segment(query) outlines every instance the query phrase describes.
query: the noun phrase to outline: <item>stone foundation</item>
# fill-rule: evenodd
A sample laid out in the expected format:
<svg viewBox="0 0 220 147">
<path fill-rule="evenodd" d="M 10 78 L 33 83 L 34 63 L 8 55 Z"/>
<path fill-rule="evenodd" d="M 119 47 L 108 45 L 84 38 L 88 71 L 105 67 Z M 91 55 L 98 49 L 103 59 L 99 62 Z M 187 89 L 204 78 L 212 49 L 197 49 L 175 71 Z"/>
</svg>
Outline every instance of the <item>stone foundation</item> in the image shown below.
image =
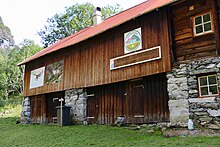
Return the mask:
<svg viewBox="0 0 220 147">
<path fill-rule="evenodd" d="M 186 64 L 182 64 L 177 67 L 173 68 L 172 72 L 167 74 L 168 84 L 168 89 L 169 99 L 170 99 L 168 103 L 169 107 L 170 115 L 170 120 L 171 126 L 177 126 L 186 127 L 189 117 L 189 105 L 188 101 L 189 93 L 189 87 L 187 83 L 187 66 Z"/>
<path fill-rule="evenodd" d="M 167 73 L 168 85 L 168 92 L 170 100 L 169 99 L 170 119 L 171 125 L 186 126 L 190 116 L 192 118 L 195 125 L 200 126 L 211 129 L 220 129 L 220 103 L 219 97 L 198 98 L 198 89 L 197 76 L 203 74 L 211 74 L 216 73 L 219 86 L 220 86 L 220 57 L 212 58 L 203 59 L 192 61 L 188 61 L 184 63 L 179 64 L 173 67 L 172 72 Z"/>
<path fill-rule="evenodd" d="M 30 98 L 29 97 L 25 97 L 23 100 L 22 104 L 21 119 L 21 124 L 29 124 L 30 122 Z"/>
<path fill-rule="evenodd" d="M 71 122 L 74 124 L 82 124 L 84 120 L 85 122 L 86 120 L 86 108 L 87 94 L 85 90 L 83 89 L 73 89 L 69 90 L 66 90 L 65 93 L 65 105 L 71 107 L 70 112 Z"/>
<path fill-rule="evenodd" d="M 192 120 L 193 118 L 194 122 L 196 125 L 211 129 L 220 129 L 220 113 L 219 113 L 215 116 L 216 115 L 212 115 L 211 111 L 215 111 L 219 110 L 219 102 L 217 102 L 217 98 L 213 97 L 214 98 L 209 98 L 193 99 L 189 99 L 190 105 L 190 113 L 192 116 Z"/>
<path fill-rule="evenodd" d="M 177 126 L 186 127 L 187 125 L 187 123 L 189 119 L 189 106 L 188 101 L 184 99 L 179 99 L 181 100 L 170 100 L 168 104 L 169 104 L 170 118 L 171 127 L 172 126 Z"/>
</svg>

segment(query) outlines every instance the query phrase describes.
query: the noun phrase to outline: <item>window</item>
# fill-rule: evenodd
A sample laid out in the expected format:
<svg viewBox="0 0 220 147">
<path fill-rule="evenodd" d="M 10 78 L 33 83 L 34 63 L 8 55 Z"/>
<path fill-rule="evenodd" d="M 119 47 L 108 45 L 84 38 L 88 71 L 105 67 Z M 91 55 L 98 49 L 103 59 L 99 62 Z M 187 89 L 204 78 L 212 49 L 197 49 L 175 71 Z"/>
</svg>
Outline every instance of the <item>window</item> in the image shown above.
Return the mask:
<svg viewBox="0 0 220 147">
<path fill-rule="evenodd" d="M 204 34 L 211 32 L 213 32 L 213 29 L 211 16 L 211 12 L 207 13 L 206 13 L 202 15 L 195 16 L 194 19 L 194 35 L 196 36 Z"/>
<path fill-rule="evenodd" d="M 210 96 L 217 95 L 219 94 L 217 80 L 217 76 L 215 75 L 210 75 L 206 76 L 198 77 L 199 85 L 199 93 L 200 97 L 206 96 Z"/>
</svg>

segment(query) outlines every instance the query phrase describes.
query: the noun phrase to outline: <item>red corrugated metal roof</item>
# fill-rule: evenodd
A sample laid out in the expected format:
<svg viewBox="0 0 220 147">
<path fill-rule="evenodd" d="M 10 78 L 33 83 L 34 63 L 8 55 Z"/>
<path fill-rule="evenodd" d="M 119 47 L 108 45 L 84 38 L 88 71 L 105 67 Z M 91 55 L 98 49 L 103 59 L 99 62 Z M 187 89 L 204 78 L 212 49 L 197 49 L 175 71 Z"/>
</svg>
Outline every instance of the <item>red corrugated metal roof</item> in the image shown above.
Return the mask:
<svg viewBox="0 0 220 147">
<path fill-rule="evenodd" d="M 18 64 L 19 65 L 25 64 L 26 63 L 50 53 L 61 49 L 75 44 L 92 37 L 101 33 L 107 30 L 115 27 L 134 18 L 154 10 L 161 7 L 169 4 L 177 0 L 149 0 L 147 1 L 142 3 L 138 5 L 126 10 L 111 17 L 105 20 L 101 23 L 95 26 L 92 26 L 88 28 L 86 28 L 78 32 L 59 41 L 45 49 L 37 53 L 29 58 Z"/>
</svg>

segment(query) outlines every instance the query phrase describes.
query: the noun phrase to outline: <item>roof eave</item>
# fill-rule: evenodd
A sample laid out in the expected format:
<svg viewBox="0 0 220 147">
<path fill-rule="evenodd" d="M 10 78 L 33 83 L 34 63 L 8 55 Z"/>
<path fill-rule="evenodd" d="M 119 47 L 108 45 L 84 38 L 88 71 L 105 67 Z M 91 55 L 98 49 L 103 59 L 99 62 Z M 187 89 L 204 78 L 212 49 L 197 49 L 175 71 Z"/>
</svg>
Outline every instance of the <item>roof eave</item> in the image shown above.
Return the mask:
<svg viewBox="0 0 220 147">
<path fill-rule="evenodd" d="M 136 16 L 121 22 L 121 23 L 118 24 L 110 27 L 107 29 L 100 32 L 98 32 L 98 33 L 88 37 L 83 40 L 81 40 L 72 44 L 64 46 L 58 49 L 59 50 L 76 44 L 91 38 L 100 34 L 107 31 L 120 25 L 127 22 L 140 16 L 151 12 L 162 7 L 166 6 L 175 2 L 179 0 L 171 0 L 171 1 L 154 9 L 147 11 L 143 13 L 141 13 L 137 15 Z M 44 56 L 52 53 L 57 51 L 57 50 L 53 50 L 55 51 L 48 52 L 44 54 L 42 54 L 35 58 L 31 59 L 31 57 L 17 64 L 19 66 L 23 65 L 29 62 L 37 59 Z M 42 51 L 38 52 L 38 53 L 42 53 L 40 52 Z"/>
</svg>

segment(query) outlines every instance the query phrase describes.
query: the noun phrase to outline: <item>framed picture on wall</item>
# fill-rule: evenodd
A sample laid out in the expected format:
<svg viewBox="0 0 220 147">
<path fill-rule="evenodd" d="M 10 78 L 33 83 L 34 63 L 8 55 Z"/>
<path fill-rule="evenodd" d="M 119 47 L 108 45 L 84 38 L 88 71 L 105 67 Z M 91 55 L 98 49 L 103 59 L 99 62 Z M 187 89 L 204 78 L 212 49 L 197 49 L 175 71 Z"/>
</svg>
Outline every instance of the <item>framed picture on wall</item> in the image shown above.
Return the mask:
<svg viewBox="0 0 220 147">
<path fill-rule="evenodd" d="M 136 51 L 142 49 L 142 39 L 141 28 L 136 28 L 138 29 L 135 29 L 126 33 L 124 33 L 124 52 L 125 54 Z"/>
<path fill-rule="evenodd" d="M 52 84 L 54 83 L 61 82 L 63 79 L 63 72 L 64 60 L 63 60 L 47 65 L 46 70 L 46 82 L 44 83 L 48 84 Z"/>
<path fill-rule="evenodd" d="M 44 85 L 44 80 L 45 70 L 45 66 L 40 68 L 39 68 L 31 71 L 30 82 L 30 89 L 40 87 Z"/>
</svg>

